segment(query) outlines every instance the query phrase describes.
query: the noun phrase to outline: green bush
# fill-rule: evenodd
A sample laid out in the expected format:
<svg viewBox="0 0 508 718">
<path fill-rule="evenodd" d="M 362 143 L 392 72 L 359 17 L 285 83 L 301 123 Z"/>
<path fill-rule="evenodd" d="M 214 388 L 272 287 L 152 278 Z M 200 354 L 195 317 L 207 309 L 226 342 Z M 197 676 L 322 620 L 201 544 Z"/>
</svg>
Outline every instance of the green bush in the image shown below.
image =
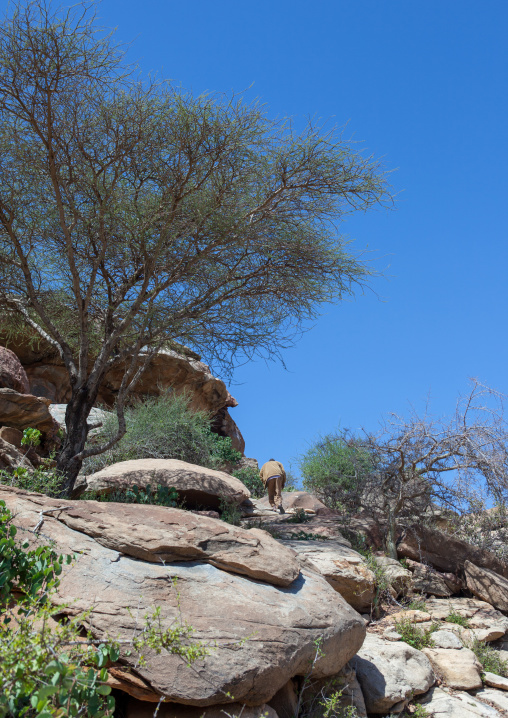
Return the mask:
<svg viewBox="0 0 508 718">
<path fill-rule="evenodd" d="M 11 473 L 4 470 L 0 470 L 0 483 L 11 486 L 13 486 L 30 491 L 46 494 L 48 496 L 57 497 L 64 478 L 54 468 L 46 468 L 43 464 L 31 471 L 20 466 Z"/>
<path fill-rule="evenodd" d="M 458 614 L 453 608 L 445 619 L 446 622 L 453 623 L 461 626 L 465 628 L 470 628 L 470 623 L 468 618 L 459 614 Z"/>
<path fill-rule="evenodd" d="M 304 523 L 308 522 L 312 520 L 312 516 L 306 513 L 305 509 L 301 508 L 297 508 L 292 516 L 286 519 L 285 519 L 284 523 L 293 523 L 297 524 Z"/>
<path fill-rule="evenodd" d="M 221 437 L 211 431 L 210 418 L 205 412 L 191 409 L 189 396 L 182 394 L 177 394 L 169 390 L 158 397 L 150 397 L 127 408 L 125 413 L 127 433 L 114 447 L 102 454 L 90 457 L 84 461 L 82 472 L 86 474 L 93 473 L 107 466 L 121 461 L 145 458 L 177 459 L 209 468 L 217 468 L 240 461 L 241 454 L 233 449 L 230 437 Z M 94 443 L 108 441 L 117 432 L 117 419 L 115 414 L 106 420 L 100 434 L 93 438 Z"/>
<path fill-rule="evenodd" d="M 241 510 L 236 502 L 221 497 L 219 505 L 219 511 L 221 519 L 226 522 L 233 525 L 237 526 L 241 526 Z"/>
<path fill-rule="evenodd" d="M 233 476 L 239 479 L 249 490 L 253 498 L 260 498 L 264 496 L 265 492 L 265 487 L 259 475 L 259 471 L 253 467 L 243 467 L 233 472 Z"/>
<path fill-rule="evenodd" d="M 174 487 L 167 487 L 158 484 L 153 486 L 149 485 L 145 487 L 140 487 L 134 484 L 131 488 L 121 489 L 103 494 L 99 494 L 94 491 L 86 491 L 79 497 L 83 500 L 95 500 L 103 502 L 110 502 L 129 503 L 157 505 L 171 507 L 181 507 L 178 493 Z"/>
<path fill-rule="evenodd" d="M 432 634 L 440 627 L 437 623 L 433 623 L 429 628 L 422 629 L 407 617 L 395 622 L 395 631 L 401 635 L 401 640 L 405 642 L 418 650 L 422 650 L 424 648 L 433 646 Z"/>
<path fill-rule="evenodd" d="M 305 489 L 315 494 L 329 507 L 341 511 L 354 511 L 357 507 L 360 494 L 365 476 L 373 469 L 373 461 L 371 456 L 359 443 L 355 438 L 343 433 L 336 435 L 328 435 L 319 439 L 303 456 L 300 461 L 300 467 L 303 478 L 303 485 Z"/>
<path fill-rule="evenodd" d="M 481 664 L 484 672 L 491 672 L 497 675 L 508 677 L 508 662 L 501 657 L 499 650 L 476 638 L 474 638 L 468 643 L 467 647 L 474 653 Z"/>
</svg>

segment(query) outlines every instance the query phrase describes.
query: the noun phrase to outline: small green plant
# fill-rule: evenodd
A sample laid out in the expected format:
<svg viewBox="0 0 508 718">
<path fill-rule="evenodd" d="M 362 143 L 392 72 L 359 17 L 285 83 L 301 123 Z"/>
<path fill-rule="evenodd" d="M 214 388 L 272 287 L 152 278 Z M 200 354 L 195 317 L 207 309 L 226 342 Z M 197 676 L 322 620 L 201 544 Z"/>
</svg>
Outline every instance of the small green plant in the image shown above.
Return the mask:
<svg viewBox="0 0 508 718">
<path fill-rule="evenodd" d="M 400 634 L 401 640 L 405 642 L 418 650 L 422 650 L 424 648 L 433 646 L 432 633 L 439 629 L 439 624 L 433 623 L 430 627 L 422 629 L 408 618 L 401 618 L 400 620 L 395 622 L 395 631 Z"/>
<path fill-rule="evenodd" d="M 32 470 L 21 467 L 16 468 L 12 473 L 4 470 L 0 470 L 0 483 L 20 488 L 29 491 L 41 493 L 51 497 L 55 497 L 59 495 L 60 488 L 64 479 L 54 468 L 47 468 L 43 464 Z"/>
<path fill-rule="evenodd" d="M 470 628 L 470 623 L 468 618 L 459 614 L 452 608 L 448 615 L 445 619 L 446 622 L 453 623 L 461 626 L 464 628 Z"/>
<path fill-rule="evenodd" d="M 169 507 L 176 507 L 180 508 L 181 504 L 177 490 L 173 487 L 168 487 L 158 484 L 153 486 L 149 485 L 142 487 L 135 485 L 128 488 L 116 490 L 105 494 L 99 494 L 94 491 L 86 491 L 79 498 L 83 500 L 95 500 L 104 502 L 132 503 L 157 505 Z"/>
<path fill-rule="evenodd" d="M 468 648 L 473 651 L 482 666 L 483 672 L 489 672 L 506 677 L 508 676 L 508 661 L 502 658 L 499 650 L 480 640 L 474 638 L 466 644 Z"/>
<path fill-rule="evenodd" d="M 40 430 L 32 428 L 26 428 L 23 432 L 21 443 L 22 446 L 34 447 L 40 445 L 42 435 Z"/>
<path fill-rule="evenodd" d="M 290 540 L 311 540 L 326 541 L 330 538 L 321 534 L 308 533 L 302 530 L 295 533 L 290 534 Z"/>
<path fill-rule="evenodd" d="M 406 708 L 402 714 L 398 714 L 398 718 L 432 718 L 432 716 L 424 706 L 420 704 L 411 704 L 410 708 Z"/>
<path fill-rule="evenodd" d="M 399 559 L 399 564 L 400 562 L 401 566 L 407 570 L 409 570 L 409 565 L 407 560 L 404 556 L 403 558 Z"/>
<path fill-rule="evenodd" d="M 412 599 L 404 606 L 405 610 L 411 610 L 426 611 L 427 607 L 425 599 L 421 596 Z"/>
<path fill-rule="evenodd" d="M 219 507 L 219 511 L 222 520 L 232 525 L 239 526 L 241 522 L 241 511 L 239 507 L 235 502 L 224 497 L 220 499 Z"/>
<path fill-rule="evenodd" d="M 253 467 L 244 467 L 234 471 L 233 476 L 237 478 L 247 487 L 250 492 L 252 497 L 257 498 L 263 497 L 265 493 L 265 487 L 259 475 L 259 471 Z"/>
<path fill-rule="evenodd" d="M 305 523 L 311 520 L 312 516 L 308 515 L 303 508 L 297 508 L 293 514 L 289 518 L 285 519 L 284 523 L 297 524 Z"/>
</svg>

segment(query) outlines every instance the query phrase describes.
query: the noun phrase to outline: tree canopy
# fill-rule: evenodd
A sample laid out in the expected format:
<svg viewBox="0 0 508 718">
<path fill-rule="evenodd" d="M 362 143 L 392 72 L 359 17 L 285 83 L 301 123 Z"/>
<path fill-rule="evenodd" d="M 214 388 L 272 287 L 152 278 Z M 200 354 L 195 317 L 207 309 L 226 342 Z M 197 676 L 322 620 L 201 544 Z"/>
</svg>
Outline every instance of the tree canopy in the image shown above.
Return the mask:
<svg viewBox="0 0 508 718">
<path fill-rule="evenodd" d="M 365 155 L 334 130 L 326 131 L 310 123 L 302 134 L 295 131 L 290 120 L 271 120 L 261 105 L 217 94 L 195 96 L 161 79 L 144 78 L 128 64 L 111 36 L 98 29 L 93 4 L 79 3 L 68 10 L 53 9 L 50 0 L 12 3 L 0 29 L 0 307 L 4 321 L 31 328 L 58 350 L 69 372 L 72 394 L 67 413 L 67 438 L 58 464 L 72 482 L 84 457 L 104 447 L 86 448 L 86 420 L 105 372 L 118 365 L 126 367 L 118 398 L 119 438 L 125 430 L 123 412 L 124 400 L 155 352 L 175 340 L 203 353 L 209 360 L 225 364 L 260 352 L 272 357 L 293 338 L 303 322 L 314 316 L 322 303 L 339 301 L 368 279 L 369 269 L 353 254 L 337 228 L 344 215 L 392 200 L 379 161 Z"/>
</svg>

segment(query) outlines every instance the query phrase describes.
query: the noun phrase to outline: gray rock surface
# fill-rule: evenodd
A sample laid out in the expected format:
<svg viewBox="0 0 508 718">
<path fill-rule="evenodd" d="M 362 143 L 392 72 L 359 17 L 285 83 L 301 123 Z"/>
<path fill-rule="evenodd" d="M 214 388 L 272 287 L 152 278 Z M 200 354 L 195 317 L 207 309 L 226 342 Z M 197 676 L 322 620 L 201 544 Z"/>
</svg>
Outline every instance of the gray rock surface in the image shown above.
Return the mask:
<svg viewBox="0 0 508 718">
<path fill-rule="evenodd" d="M 144 561 L 127 555 L 129 544 L 125 543 L 122 551 L 106 547 L 84 532 L 85 527 L 72 528 L 62 521 L 63 511 L 45 515 L 39 539 L 22 529 L 33 530 L 44 507 L 59 505 L 58 501 L 27 492 L 2 490 L 0 494 L 16 517 L 20 538 L 28 538 L 32 546 L 53 540 L 56 552 L 76 555 L 74 562 L 64 568 L 58 592 L 51 600 L 61 607 L 62 614 L 77 616 L 93 607 L 92 615 L 82 619 L 95 638 L 130 639 L 143 621 L 143 616 L 159 605 L 162 629 L 172 627 L 175 621 L 184 621 L 193 627 L 195 640 L 210 646 L 210 654 L 189 668 L 177 655 L 146 651 L 146 666 L 138 666 L 136 653 L 129 644 L 122 644 L 121 664 L 124 669 L 130 667 L 134 677 L 140 680 L 155 701 L 161 694 L 171 702 L 199 706 L 224 704 L 226 692 L 230 692 L 236 702 L 257 706 L 267 702 L 295 675 L 305 675 L 316 657 L 316 640 L 320 640 L 323 653 L 314 663 L 312 674 L 316 679 L 334 675 L 358 652 L 365 635 L 365 622 L 316 571 L 303 570 L 290 587 L 282 588 L 220 569 L 207 563 L 190 561 L 163 564 Z M 148 512 L 137 524 L 137 531 L 141 536 L 151 530 L 153 519 Z M 110 504 L 110 511 L 115 512 L 119 504 Z M 206 519 L 215 525 L 221 522 Z M 192 516 L 204 522 L 205 518 Z"/>
<path fill-rule="evenodd" d="M 475 692 L 475 696 L 482 701 L 493 704 L 494 708 L 499 710 L 503 716 L 508 715 L 508 694 L 502 690 L 498 690 L 491 688 L 484 688 Z"/>
<path fill-rule="evenodd" d="M 468 589 L 476 596 L 492 605 L 496 608 L 503 611 L 508 611 L 508 579 L 491 570 L 477 566 L 469 561 L 466 561 L 464 571 Z"/>
<path fill-rule="evenodd" d="M 435 672 L 446 684 L 450 688 L 456 690 L 463 690 L 467 691 L 482 687 L 481 672 L 481 666 L 473 652 L 469 649 L 463 647 L 459 649 L 424 648 L 422 652 L 428 657 L 433 667 Z"/>
<path fill-rule="evenodd" d="M 463 646 L 462 642 L 453 632 L 445 630 L 439 630 L 432 633 L 432 640 L 435 648 L 450 649 L 455 649 L 460 650 Z"/>
<path fill-rule="evenodd" d="M 373 555 L 376 562 L 384 571 L 390 584 L 398 596 L 411 584 L 412 578 L 411 572 L 405 568 L 396 560 L 383 555 Z"/>
<path fill-rule="evenodd" d="M 503 714 L 470 694 L 462 692 L 452 694 L 435 686 L 427 695 L 417 701 L 422 703 L 430 716 L 437 718 L 503 718 Z"/>
<path fill-rule="evenodd" d="M 398 703 L 403 702 L 415 695 L 425 693 L 435 683 L 435 676 L 428 658 L 421 652 L 402 642 L 389 642 L 373 634 L 368 634 L 363 645 L 351 663 L 355 669 L 358 680 L 361 686 L 368 713 L 385 713 Z"/>
</svg>

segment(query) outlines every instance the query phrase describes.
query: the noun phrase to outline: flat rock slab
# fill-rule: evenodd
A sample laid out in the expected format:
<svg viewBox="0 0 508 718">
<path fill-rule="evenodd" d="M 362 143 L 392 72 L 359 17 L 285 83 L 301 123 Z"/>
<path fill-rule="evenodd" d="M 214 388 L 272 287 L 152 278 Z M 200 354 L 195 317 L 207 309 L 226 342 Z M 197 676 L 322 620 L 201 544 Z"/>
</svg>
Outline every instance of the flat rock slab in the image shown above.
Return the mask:
<svg viewBox="0 0 508 718">
<path fill-rule="evenodd" d="M 310 493 L 305 491 L 282 491 L 283 507 L 290 510 L 302 509 L 319 516 L 332 516 L 336 513 L 324 505 L 317 497 Z M 256 503 L 259 508 L 269 508 L 268 496 L 265 496 L 260 499 L 258 499 Z"/>
<path fill-rule="evenodd" d="M 92 490 L 100 494 L 106 494 L 115 491 L 129 488 L 135 485 L 142 487 L 159 485 L 170 488 L 175 488 L 180 498 L 185 501 L 186 508 L 199 509 L 217 509 L 222 499 L 239 504 L 250 497 L 250 492 L 240 480 L 224 472 L 206 468 L 175 459 L 139 459 L 119 462 L 89 476 L 77 487 L 78 495 L 86 490 Z"/>
<path fill-rule="evenodd" d="M 422 652 L 428 657 L 435 671 L 443 680 L 449 688 L 456 690 L 473 690 L 482 687 L 481 672 L 481 665 L 472 651 L 464 647 L 460 649 L 424 648 Z"/>
<path fill-rule="evenodd" d="M 508 694 L 501 690 L 496 690 L 492 688 L 484 688 L 486 689 L 481 689 L 475 692 L 475 696 L 481 700 L 492 704 L 495 708 L 502 712 L 502 715 L 508 715 Z"/>
<path fill-rule="evenodd" d="M 127 556 L 155 563 L 200 560 L 228 571 L 242 574 L 280 586 L 288 586 L 298 577 L 300 569 L 294 553 L 282 545 L 265 532 L 257 529 L 248 530 L 233 526 L 220 520 L 169 507 L 109 502 L 60 500 L 25 491 L 0 488 L 0 497 L 16 506 L 16 512 L 24 516 L 34 515 L 33 529 L 38 521 L 37 512 L 62 507 L 62 511 L 52 511 L 51 516 L 68 527 L 91 537 L 104 546 Z"/>
<path fill-rule="evenodd" d="M 148 689 L 172 702 L 200 706 L 224 704 L 226 691 L 233 696 L 231 700 L 256 706 L 267 702 L 293 676 L 306 674 L 316 657 L 316 641 L 320 640 L 323 653 L 314 663 L 313 674 L 318 678 L 334 675 L 358 652 L 365 635 L 365 622 L 317 572 L 304 570 L 287 589 L 225 571 L 206 563 L 193 561 L 161 564 L 133 558 L 101 544 L 95 539 L 50 515 L 45 516 L 39 539 L 34 539 L 33 534 L 19 530 L 18 537 L 32 539 L 32 544 L 54 542 L 55 552 L 76 555 L 74 562 L 63 569 L 58 593 L 50 599 L 67 615 L 78 615 L 93 607 L 91 617 L 82 619 L 95 638 L 130 639 L 143 623 L 143 617 L 159 605 L 163 631 L 183 620 L 195 629 L 194 639 L 210 646 L 211 654 L 189 667 L 176 655 L 145 651 L 147 665 L 136 668 L 137 656 L 128 643 L 122 646 L 120 662 L 142 680 Z M 1 497 L 16 516 L 17 527 L 33 530 L 46 497 L 25 492 L 2 490 Z M 139 535 L 149 531 L 154 517 L 140 512 L 145 519 L 137 522 Z M 194 517 L 202 521 L 220 523 L 201 517 Z"/>
<path fill-rule="evenodd" d="M 186 706 L 173 703 L 169 704 L 162 703 L 158 709 L 157 718 L 226 718 L 227 715 L 231 718 L 278 718 L 277 714 L 273 708 L 266 704 L 254 707 L 249 707 L 239 703 L 232 703 L 199 708 L 194 706 Z M 154 714 L 154 705 L 138 700 L 131 700 L 127 707 L 125 718 L 153 718 Z"/>
<path fill-rule="evenodd" d="M 282 544 L 296 552 L 296 554 L 309 560 L 326 579 L 331 586 L 357 611 L 362 612 L 369 610 L 374 599 L 375 591 L 375 576 L 368 568 L 362 556 L 351 548 L 342 541 L 296 540 L 281 540 Z"/>
<path fill-rule="evenodd" d="M 354 668 L 363 693 L 365 703 L 368 713 L 386 713 L 394 706 L 409 699 L 410 697 L 424 693 L 434 684 L 435 678 L 431 664 L 424 654 L 403 642 L 391 642 L 384 640 L 373 634 L 367 634 L 364 644 L 351 663 Z"/>
<path fill-rule="evenodd" d="M 508 579 L 489 569 L 479 567 L 469 561 L 466 561 L 464 571 L 466 579 L 467 587 L 474 595 L 492 605 L 496 608 L 503 611 L 508 611 Z"/>
<path fill-rule="evenodd" d="M 494 674 L 490 672 L 485 672 L 483 675 L 483 679 L 486 684 L 491 687 L 499 689 L 504 691 L 508 691 L 508 678 Z"/>
<path fill-rule="evenodd" d="M 457 635 L 451 631 L 445 630 L 439 630 L 432 633 L 433 648 L 451 649 L 455 649 L 459 650 L 463 648 L 463 643 Z"/>
<path fill-rule="evenodd" d="M 436 687 L 430 691 L 428 695 L 418 701 L 422 703 L 427 711 L 428 715 L 443 718 L 503 718 L 504 714 L 500 713 L 497 709 L 492 707 L 471 695 L 463 692 L 451 694 L 446 691 Z"/>
</svg>

